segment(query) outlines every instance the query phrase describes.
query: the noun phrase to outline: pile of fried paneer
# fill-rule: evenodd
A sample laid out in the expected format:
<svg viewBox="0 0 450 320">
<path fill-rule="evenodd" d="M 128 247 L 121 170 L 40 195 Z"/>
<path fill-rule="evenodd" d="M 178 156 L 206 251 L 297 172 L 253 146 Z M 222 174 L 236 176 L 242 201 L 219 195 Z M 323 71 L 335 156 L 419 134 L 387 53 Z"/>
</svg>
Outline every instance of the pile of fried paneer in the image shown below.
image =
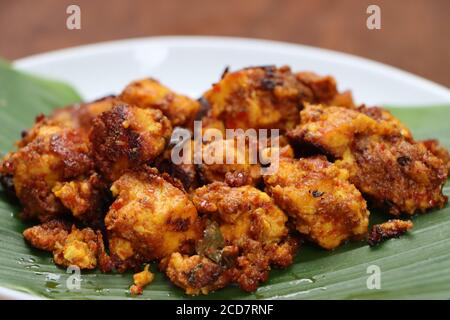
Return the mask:
<svg viewBox="0 0 450 320">
<path fill-rule="evenodd" d="M 40 115 L 31 129 L 24 131 L 15 151 L 5 155 L 0 170 L 3 189 L 23 205 L 22 218 L 40 223 L 23 231 L 24 238 L 34 247 L 52 252 L 55 264 L 62 266 L 75 265 L 82 269 L 99 269 L 103 272 L 135 271 L 131 294 L 140 294 L 145 286 L 154 279 L 148 264 L 155 261 L 170 280 L 190 295 L 205 294 L 232 284 L 250 292 L 267 280 L 272 267 L 285 268 L 291 265 L 301 243 L 307 240 L 329 251 L 350 240 L 368 240 L 370 245 L 401 234 L 412 228 L 412 223 L 398 218 L 444 207 L 448 199 L 442 192 L 449 170 L 449 154 L 436 140 L 416 141 L 408 128 L 384 108 L 355 105 L 350 92 L 338 92 L 334 78 L 307 72 L 294 72 L 288 67 L 263 66 L 246 68 L 235 72 L 225 71 L 220 80 L 197 100 L 174 92 L 152 78 L 130 83 L 119 95 L 58 109 L 48 116 Z M 178 128 L 193 129 L 194 120 L 202 120 L 203 129 L 280 129 L 278 171 L 264 176 L 259 163 L 223 164 L 175 164 L 171 159 L 171 133 Z M 369 209 L 380 210 L 397 218 L 375 226 L 369 231 Z M 204 143 L 202 148 L 210 148 L 212 143 L 221 144 L 226 151 L 237 147 L 232 138 Z"/>
</svg>

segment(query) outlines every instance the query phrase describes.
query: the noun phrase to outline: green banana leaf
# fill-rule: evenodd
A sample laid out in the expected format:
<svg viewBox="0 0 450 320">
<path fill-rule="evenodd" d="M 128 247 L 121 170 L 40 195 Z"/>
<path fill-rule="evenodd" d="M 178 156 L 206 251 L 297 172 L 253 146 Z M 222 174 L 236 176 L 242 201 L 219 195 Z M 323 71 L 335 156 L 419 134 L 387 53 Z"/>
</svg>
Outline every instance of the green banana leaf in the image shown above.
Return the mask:
<svg viewBox="0 0 450 320">
<path fill-rule="evenodd" d="M 427 298 L 450 299 L 450 207 L 441 210 L 414 217 L 415 229 L 399 239 L 390 240 L 375 248 L 371 248 L 364 242 L 349 243 L 331 252 L 326 251 L 309 244 L 304 245 L 299 252 L 293 265 L 285 270 L 272 270 L 269 280 L 254 293 L 245 293 L 235 286 L 210 294 L 207 299 L 254 299 L 267 298 L 290 299 L 352 299 Z M 28 225 L 18 218 L 19 206 L 9 202 L 0 189 L 0 286 L 48 298 L 63 299 L 199 299 L 185 296 L 182 290 L 172 284 L 152 264 L 152 268 L 156 273 L 155 280 L 145 290 L 143 296 L 131 297 L 128 292 L 132 279 L 132 274 L 102 274 L 98 271 L 82 272 L 80 290 L 69 290 L 66 284 L 71 274 L 53 264 L 51 254 L 34 249 L 25 243 L 21 233 Z M 13 70 L 7 63 L 0 61 L 0 150 L 3 154 L 12 149 L 14 141 L 18 139 L 21 131 L 31 125 L 34 117 L 40 113 L 47 113 L 53 108 L 81 100 L 78 94 L 65 84 L 38 78 Z M 450 148 L 450 106 L 390 108 L 394 114 L 410 126 L 417 139 L 438 137 L 445 147 Z M 369 277 L 368 266 L 377 265 L 381 270 L 380 289 L 368 289 L 367 282 Z M 371 221 L 379 221 L 387 219 L 384 215 L 372 212 Z M 450 186 L 443 190 L 450 196 Z"/>
</svg>

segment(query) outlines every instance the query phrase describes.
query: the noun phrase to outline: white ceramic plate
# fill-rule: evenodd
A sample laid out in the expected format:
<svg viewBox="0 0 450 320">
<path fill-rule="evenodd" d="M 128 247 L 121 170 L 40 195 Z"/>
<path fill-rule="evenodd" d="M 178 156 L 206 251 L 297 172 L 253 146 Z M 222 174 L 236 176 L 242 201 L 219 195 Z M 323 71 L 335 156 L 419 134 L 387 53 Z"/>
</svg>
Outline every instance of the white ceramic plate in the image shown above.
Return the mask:
<svg viewBox="0 0 450 320">
<path fill-rule="evenodd" d="M 271 41 L 235 38 L 209 37 L 156 37 L 109 42 L 67 49 L 38 55 L 18 60 L 14 63 L 17 68 L 43 76 L 65 81 L 74 86 L 87 101 L 113 93 L 118 93 L 131 80 L 150 76 L 158 79 L 165 84 L 182 93 L 197 97 L 218 79 L 226 66 L 234 70 L 242 67 L 260 65 L 290 65 L 293 70 L 308 70 L 323 74 L 329 74 L 335 77 L 341 90 L 351 89 L 357 102 L 372 105 L 378 104 L 403 105 L 450 104 L 450 90 L 427 80 L 389 66 L 358 57 L 326 50 L 304 46 Z M 0 287 L 0 298 L 19 299 L 34 297 Z"/>
<path fill-rule="evenodd" d="M 174 89 L 196 98 L 218 79 L 226 66 L 230 66 L 232 70 L 247 66 L 275 64 L 279 65 L 288 64 L 295 70 L 308 70 L 335 76 L 340 89 L 352 89 L 357 102 L 369 104 L 424 105 L 450 103 L 450 90 L 427 80 L 382 64 L 353 56 L 322 49 L 271 41 L 234 38 L 208 37 L 156 37 L 109 42 L 67 49 L 38 55 L 16 61 L 15 64 L 18 68 L 45 76 L 66 81 L 75 86 L 85 99 L 89 100 L 120 91 L 131 80 L 150 76 L 158 79 Z"/>
</svg>

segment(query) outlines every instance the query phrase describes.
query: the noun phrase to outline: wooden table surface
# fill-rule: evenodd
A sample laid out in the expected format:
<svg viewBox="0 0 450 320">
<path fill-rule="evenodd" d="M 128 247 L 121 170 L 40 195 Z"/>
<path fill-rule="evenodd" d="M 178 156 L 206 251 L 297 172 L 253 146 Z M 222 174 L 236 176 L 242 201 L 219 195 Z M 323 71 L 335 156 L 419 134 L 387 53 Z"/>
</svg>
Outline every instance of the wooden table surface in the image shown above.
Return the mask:
<svg viewBox="0 0 450 320">
<path fill-rule="evenodd" d="M 133 1 L 115 0 L 0 0 L 0 56 L 13 59 L 50 50 L 102 41 L 134 37 L 165 35 L 220 35 L 272 39 L 332 49 L 362 56 L 396 66 L 450 87 L 450 0 L 338 0 L 228 0 L 224 1 L 204 0 L 167 0 L 153 1 L 137 0 Z M 67 30 L 66 25 L 66 7 L 72 3 L 81 7 L 81 30 Z M 366 26 L 368 4 L 378 4 L 381 9 L 381 30 L 369 30 Z"/>
</svg>

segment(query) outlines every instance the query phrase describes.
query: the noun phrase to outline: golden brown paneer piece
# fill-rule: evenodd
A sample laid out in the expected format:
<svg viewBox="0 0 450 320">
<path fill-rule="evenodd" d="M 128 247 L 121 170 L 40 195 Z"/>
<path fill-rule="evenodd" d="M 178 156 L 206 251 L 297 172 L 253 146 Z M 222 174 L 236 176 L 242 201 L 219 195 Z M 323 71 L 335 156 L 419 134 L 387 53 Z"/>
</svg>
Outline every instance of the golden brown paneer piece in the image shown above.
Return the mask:
<svg viewBox="0 0 450 320">
<path fill-rule="evenodd" d="M 164 267 L 169 278 L 178 285 L 185 289 L 188 294 L 206 293 L 224 286 L 229 282 L 238 283 L 243 290 L 250 291 L 256 290 L 259 284 L 267 280 L 271 265 L 286 267 L 291 264 L 298 245 L 297 241 L 289 236 L 286 224 L 287 216 L 274 204 L 272 199 L 265 193 L 251 186 L 232 187 L 220 182 L 216 182 L 195 190 L 193 197 L 193 202 L 204 219 L 209 221 L 204 233 L 204 237 L 197 243 L 197 255 L 191 256 L 173 254 Z"/>
<path fill-rule="evenodd" d="M 192 200 L 198 211 L 205 216 L 219 223 L 221 232 L 227 245 L 233 244 L 239 245 L 249 238 L 267 244 L 279 242 L 288 235 L 288 228 L 286 227 L 287 217 L 275 204 L 269 195 L 251 186 L 231 187 L 224 183 L 216 182 L 200 188 L 194 192 Z"/>
<path fill-rule="evenodd" d="M 417 212 L 424 212 L 430 209 L 443 207 L 448 200 L 442 193 L 442 188 L 446 181 L 448 172 L 446 164 L 427 150 L 423 144 L 414 142 L 402 124 L 392 116 L 370 117 L 360 111 L 337 107 L 326 107 L 314 105 L 306 107 L 301 113 L 301 124 L 288 134 L 293 143 L 302 146 L 311 146 L 338 160 L 335 165 L 349 170 L 350 180 L 371 202 L 374 207 L 380 207 L 397 216 L 402 213 L 413 214 Z"/>
<path fill-rule="evenodd" d="M 108 189 L 108 185 L 98 174 L 94 173 L 88 178 L 80 178 L 67 182 L 57 182 L 52 191 L 57 198 L 61 201 L 64 206 L 70 210 L 73 216 L 82 221 L 91 225 L 100 225 L 103 220 L 105 212 L 106 212 L 110 201 L 110 197 Z"/>
<path fill-rule="evenodd" d="M 400 137 L 396 136 L 381 137 L 376 136 L 362 137 L 357 139 L 352 146 L 351 151 L 341 160 L 336 163 L 341 167 L 348 168 L 351 176 L 351 180 L 374 206 L 385 209 L 393 215 L 421 213 L 434 208 L 442 208 L 447 202 L 447 197 L 443 195 L 442 189 L 447 180 L 448 171 L 446 165 L 441 160 L 430 153 L 421 143 L 411 143 Z"/>
<path fill-rule="evenodd" d="M 393 219 L 388 221 L 381 224 L 373 225 L 368 237 L 368 243 L 371 247 L 376 245 L 386 240 L 393 238 L 398 238 L 409 230 L 413 228 L 413 223 L 409 220 L 403 220 Z"/>
<path fill-rule="evenodd" d="M 42 125 L 32 140 L 15 152 L 8 154 L 3 161 L 1 171 L 2 175 L 11 177 L 16 195 L 24 207 L 22 215 L 26 218 L 37 218 L 42 221 L 46 221 L 64 213 L 68 211 L 51 191 L 58 182 L 68 181 L 89 173 L 94 168 L 90 155 L 89 141 L 77 130 L 63 127 Z"/>
<path fill-rule="evenodd" d="M 111 190 L 116 199 L 105 218 L 105 224 L 109 237 L 109 245 L 111 257 L 116 261 L 116 265 L 119 271 L 138 267 L 141 263 L 163 258 L 176 251 L 188 253 L 193 247 L 194 241 L 201 237 L 201 225 L 197 215 L 197 211 L 185 192 L 181 184 L 164 174 L 158 174 L 157 170 L 144 167 L 139 170 L 126 173 L 113 183 Z"/>
<path fill-rule="evenodd" d="M 119 97 L 119 99 L 125 102 L 142 108 L 157 109 L 161 111 L 171 122 L 174 127 L 179 126 L 189 128 L 193 127 L 193 122 L 200 107 L 199 102 L 188 97 L 174 92 L 156 80 L 151 78 L 132 82 L 126 87 Z"/>
<path fill-rule="evenodd" d="M 158 109 L 143 109 L 133 106 L 121 103 L 116 103 L 111 110 L 103 113 L 94 119 L 90 139 L 92 143 L 93 155 L 96 168 L 110 181 L 114 181 L 120 177 L 127 169 L 136 167 L 150 162 L 163 152 L 172 132 L 172 127 L 169 120 Z"/>
<path fill-rule="evenodd" d="M 294 145 L 298 145 L 302 148 L 310 146 L 317 148 L 319 151 L 336 158 L 342 157 L 354 140 L 356 135 L 373 133 L 390 135 L 397 133 L 396 124 L 383 123 L 383 126 L 378 126 L 378 121 L 356 110 L 333 106 L 313 105 L 307 105 L 304 110 L 300 112 L 301 121 L 299 126 L 288 133 L 288 137 Z"/>
<path fill-rule="evenodd" d="M 52 192 L 54 188 L 58 189 L 63 184 L 76 183 L 81 180 L 88 180 L 94 168 L 88 134 L 92 123 L 92 119 L 103 112 L 110 109 L 115 98 L 110 96 L 100 100 L 84 104 L 77 104 L 56 110 L 47 117 L 41 115 L 36 118 L 36 122 L 30 130 L 23 132 L 22 138 L 17 144 L 18 150 L 7 155 L 3 161 L 0 171 L 2 183 L 11 193 L 17 196 L 24 206 L 24 217 L 32 218 L 36 217 L 43 221 L 70 211 L 74 207 L 62 205 L 60 197 Z M 83 221 L 87 222 L 91 218 L 96 215 L 95 204 L 90 206 L 90 210 L 85 210 Z M 96 189 L 100 194 L 100 184 L 96 183 Z M 80 213 L 76 208 L 74 215 L 79 217 Z"/>
<path fill-rule="evenodd" d="M 82 269 L 94 269 L 97 265 L 97 260 L 98 256 L 101 252 L 98 248 L 104 244 L 99 245 L 99 241 L 102 241 L 102 238 L 90 228 L 85 228 L 80 230 L 66 222 L 59 220 L 54 220 L 26 229 L 23 233 L 26 240 L 34 247 L 39 249 L 53 252 L 54 262 L 59 265 L 67 267 L 71 265 L 75 265 Z"/>
<path fill-rule="evenodd" d="M 210 106 L 208 117 L 223 122 L 225 128 L 257 129 L 264 128 L 278 128 L 282 130 L 292 129 L 299 122 L 298 113 L 304 101 L 313 102 L 314 98 L 312 90 L 297 80 L 295 76 L 288 67 L 277 68 L 273 66 L 247 68 L 234 72 L 225 74 L 221 80 L 205 93 L 204 97 Z M 212 123 L 215 121 L 207 120 Z M 213 125 L 216 127 L 221 125 Z"/>
<path fill-rule="evenodd" d="M 267 192 L 272 196 L 276 204 L 292 217 L 298 231 L 312 241 L 326 249 L 334 249 L 347 240 L 364 238 L 367 233 L 369 213 L 366 203 L 361 194 L 348 180 L 348 172 L 327 161 L 325 157 L 319 156 L 318 157 L 299 159 L 280 159 L 278 171 L 272 175 L 268 175 L 264 177 Z"/>
</svg>

